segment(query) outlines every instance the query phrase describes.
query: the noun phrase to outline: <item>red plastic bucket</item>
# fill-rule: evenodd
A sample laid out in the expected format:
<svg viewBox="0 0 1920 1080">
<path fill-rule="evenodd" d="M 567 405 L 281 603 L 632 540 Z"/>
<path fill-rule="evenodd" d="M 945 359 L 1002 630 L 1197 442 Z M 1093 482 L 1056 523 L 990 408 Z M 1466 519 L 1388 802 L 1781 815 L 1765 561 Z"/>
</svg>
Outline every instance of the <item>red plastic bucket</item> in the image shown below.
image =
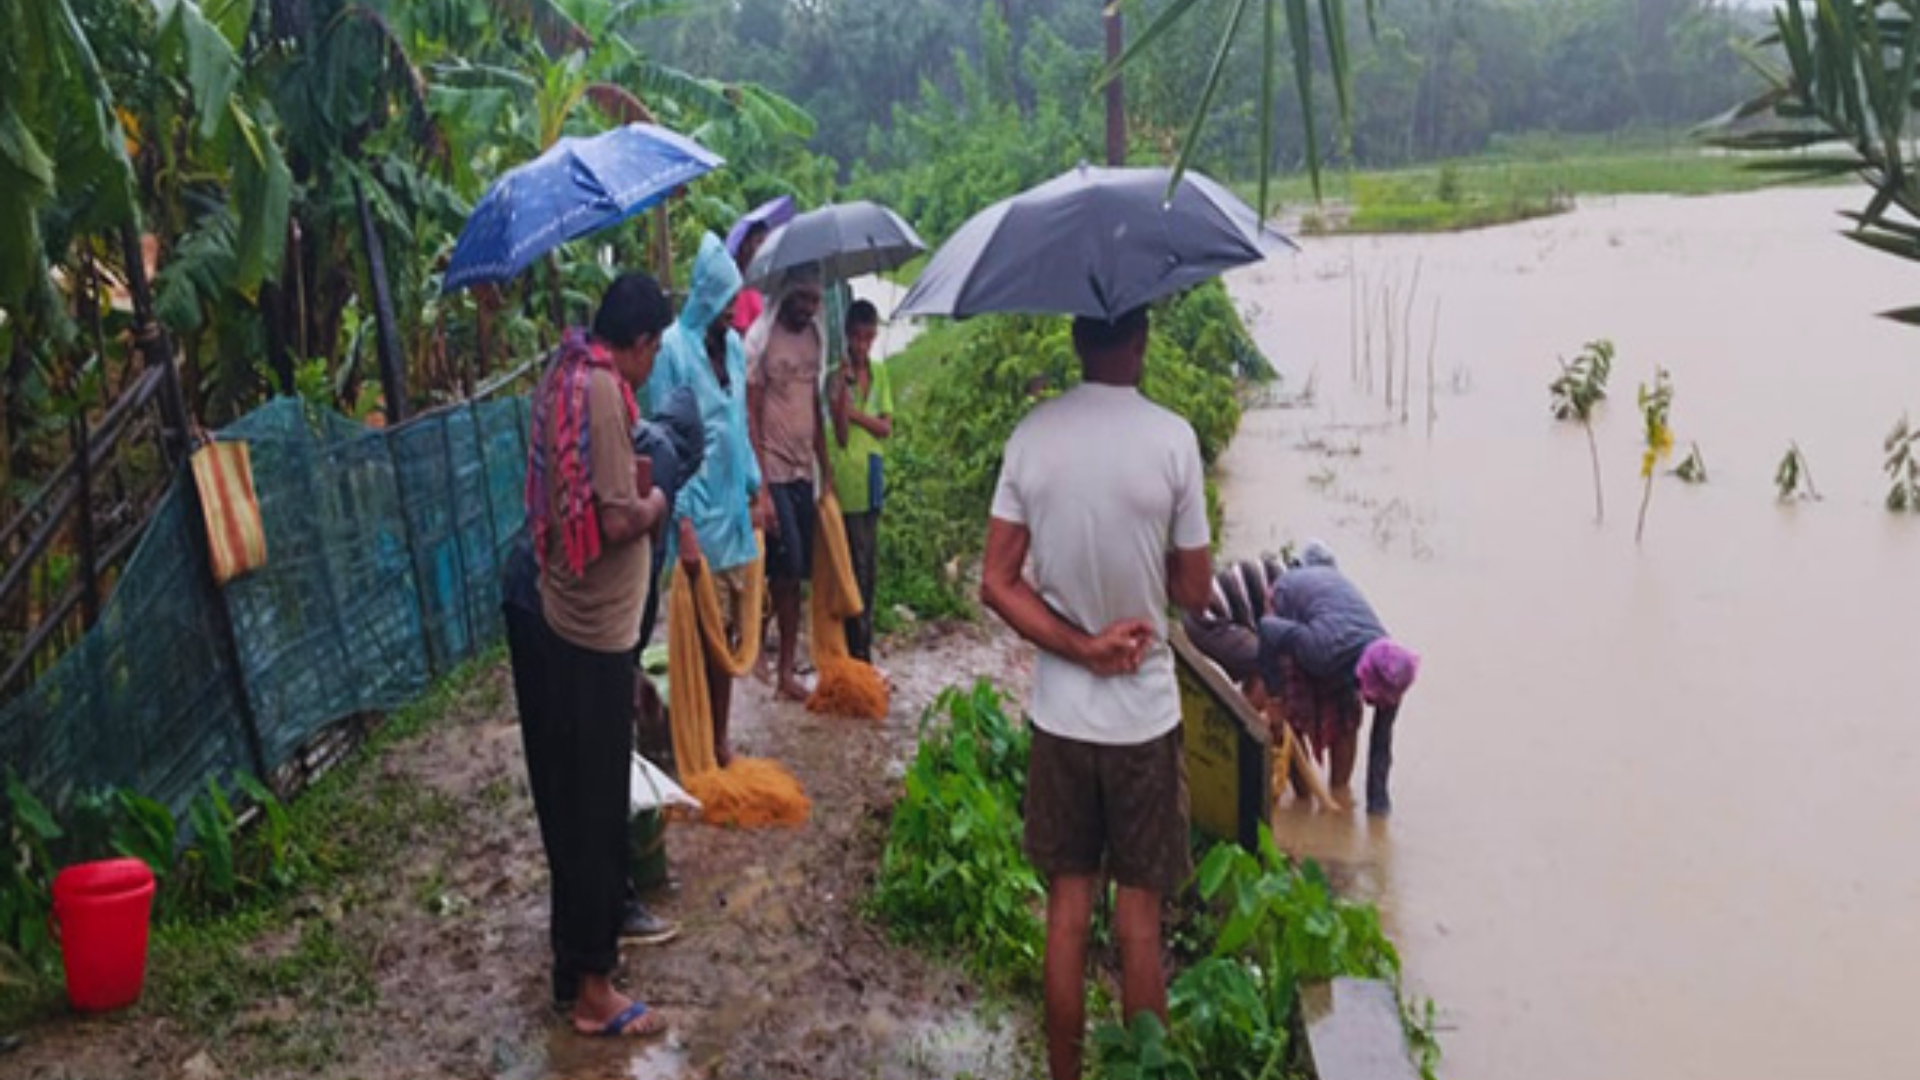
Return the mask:
<svg viewBox="0 0 1920 1080">
<path fill-rule="evenodd" d="M 61 871 L 54 881 L 52 919 L 62 951 L 70 1003 L 78 1010 L 103 1011 L 126 1007 L 137 1001 L 142 991 L 147 957 L 149 924 L 155 881 L 148 864 L 136 859 L 117 859 L 76 865 Z"/>
</svg>

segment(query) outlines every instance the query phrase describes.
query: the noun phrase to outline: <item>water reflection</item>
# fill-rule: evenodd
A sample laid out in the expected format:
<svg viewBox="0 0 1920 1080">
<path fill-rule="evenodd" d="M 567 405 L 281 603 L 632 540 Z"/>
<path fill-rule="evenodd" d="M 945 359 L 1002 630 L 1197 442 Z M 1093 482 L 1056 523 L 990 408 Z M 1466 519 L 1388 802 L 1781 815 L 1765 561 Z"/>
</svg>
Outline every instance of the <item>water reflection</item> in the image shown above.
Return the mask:
<svg viewBox="0 0 1920 1080">
<path fill-rule="evenodd" d="M 1920 958 L 1919 726 L 1907 681 L 1920 589 L 1920 526 L 1882 511 L 1881 437 L 1904 408 L 1920 412 L 1920 335 L 1871 316 L 1912 301 L 1912 268 L 1834 237 L 1850 189 L 1707 198 L 1625 200 L 1514 228 L 1448 237 L 1318 241 L 1298 258 L 1235 277 L 1235 294 L 1258 305 L 1255 332 L 1297 389 L 1314 384 L 1310 406 L 1252 412 L 1223 464 L 1228 554 L 1239 556 L 1317 535 L 1331 541 L 1396 635 L 1427 656 L 1396 733 L 1395 816 L 1388 825 L 1288 812 L 1279 830 L 1287 847 L 1320 859 L 1382 902 L 1415 992 L 1436 997 L 1449 1022 L 1447 1075 L 1482 1080 L 1920 1075 L 1920 1050 L 1904 1035 L 1904 989 Z M 1360 280 L 1407 284 L 1420 265 L 1409 423 L 1354 375 L 1349 299 Z M 1713 479 L 1697 489 L 1663 477 L 1655 488 L 1645 546 L 1633 544 L 1639 437 L 1632 396 L 1658 363 L 1673 371 L 1677 436 L 1702 445 Z M 1620 346 L 1611 398 L 1596 422 L 1610 517 L 1596 528 L 1586 438 L 1546 413 L 1554 360 L 1601 336 Z M 1806 449 L 1826 501 L 1782 508 L 1773 498 L 1771 471 L 1791 438 Z M 1424 421 L 1428 312 L 1441 301 L 1431 431 Z"/>
</svg>

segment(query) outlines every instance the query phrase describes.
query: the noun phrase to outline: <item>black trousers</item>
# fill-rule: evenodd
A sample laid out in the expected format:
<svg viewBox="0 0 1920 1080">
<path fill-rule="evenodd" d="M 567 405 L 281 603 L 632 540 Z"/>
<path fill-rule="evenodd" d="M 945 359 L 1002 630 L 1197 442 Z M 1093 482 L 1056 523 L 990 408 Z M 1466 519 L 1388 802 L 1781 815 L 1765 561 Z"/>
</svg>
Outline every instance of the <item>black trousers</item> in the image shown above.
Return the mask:
<svg viewBox="0 0 1920 1080">
<path fill-rule="evenodd" d="M 871 663 L 876 595 L 879 511 L 844 515 L 852 566 L 860 591 L 863 607 L 862 614 L 844 621 L 850 654 L 861 661 Z"/>
<path fill-rule="evenodd" d="M 506 607 L 509 645 L 531 787 L 550 872 L 550 937 L 556 973 L 607 975 L 618 965 L 618 936 L 626 893 L 630 758 L 632 753 L 632 707 L 636 671 L 631 653 L 610 654 L 579 648 L 555 634 L 539 616 Z"/>
<path fill-rule="evenodd" d="M 1397 706 L 1376 706 L 1372 711 L 1368 759 L 1367 796 L 1369 811 L 1386 814 L 1391 808 L 1389 781 L 1392 764 L 1393 729 L 1398 710 Z"/>
</svg>

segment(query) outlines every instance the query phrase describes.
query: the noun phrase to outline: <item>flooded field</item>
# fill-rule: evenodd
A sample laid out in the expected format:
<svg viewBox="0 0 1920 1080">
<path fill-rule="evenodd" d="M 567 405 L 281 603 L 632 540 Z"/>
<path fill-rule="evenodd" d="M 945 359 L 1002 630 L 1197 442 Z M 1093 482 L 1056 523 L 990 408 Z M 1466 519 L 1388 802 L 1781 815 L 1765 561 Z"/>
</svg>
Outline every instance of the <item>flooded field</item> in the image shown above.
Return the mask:
<svg viewBox="0 0 1920 1080">
<path fill-rule="evenodd" d="M 1329 540 L 1399 637 L 1423 651 L 1427 665 L 1400 721 L 1393 820 L 1286 815 L 1282 842 L 1335 864 L 1381 903 L 1404 951 L 1411 989 L 1439 1001 L 1449 1077 L 1489 1080 L 1920 1075 L 1920 1048 L 1904 1025 L 1920 959 L 1920 714 L 1910 684 L 1920 626 L 1920 525 L 1885 513 L 1881 441 L 1905 409 L 1920 413 L 1920 333 L 1872 316 L 1920 300 L 1920 268 L 1836 237 L 1856 190 L 1831 189 L 1695 199 L 1647 198 L 1594 203 L 1564 217 L 1453 237 L 1309 240 L 1304 253 L 1237 276 L 1230 283 L 1293 392 L 1312 384 L 1312 402 L 1251 412 L 1224 464 L 1228 554 L 1244 555 L 1314 536 Z M 1633 395 L 1659 364 L 1673 372 L 1678 452 L 1698 441 L 1711 476 L 1704 487 L 1657 479 L 1643 547 L 1634 545 L 1641 429 Z M 1586 437 L 1549 417 L 1547 387 L 1561 357 L 1597 337 L 1619 346 L 1610 399 L 1597 419 L 1608 519 L 1597 527 Z M 1397 282 L 1396 323 L 1417 270 L 1409 419 L 1383 401 L 1381 286 Z M 1824 500 L 1778 505 L 1773 469 L 1792 440 L 1802 447 Z M 1355 371 L 1355 294 L 1370 298 L 1375 386 Z M 1428 423 L 1428 341 L 1434 340 L 1432 422 Z"/>
</svg>

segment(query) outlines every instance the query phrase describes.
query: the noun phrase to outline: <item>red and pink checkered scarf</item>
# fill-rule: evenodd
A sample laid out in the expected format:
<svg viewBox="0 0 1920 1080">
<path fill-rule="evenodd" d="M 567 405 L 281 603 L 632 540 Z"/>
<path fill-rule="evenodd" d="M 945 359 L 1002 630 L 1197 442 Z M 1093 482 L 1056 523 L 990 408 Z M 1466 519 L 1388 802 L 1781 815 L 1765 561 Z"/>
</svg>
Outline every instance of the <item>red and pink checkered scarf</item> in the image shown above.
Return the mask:
<svg viewBox="0 0 1920 1080">
<path fill-rule="evenodd" d="M 567 330 L 557 354 L 534 393 L 528 469 L 524 503 L 536 556 L 543 571 L 548 561 L 556 488 L 558 496 L 562 546 L 567 568 L 577 577 L 601 552 L 601 537 L 591 480 L 589 383 L 592 368 L 615 369 L 606 348 L 590 341 L 583 329 Z M 620 388 L 629 426 L 638 419 L 638 409 L 631 387 L 615 371 L 615 381 Z"/>
</svg>

